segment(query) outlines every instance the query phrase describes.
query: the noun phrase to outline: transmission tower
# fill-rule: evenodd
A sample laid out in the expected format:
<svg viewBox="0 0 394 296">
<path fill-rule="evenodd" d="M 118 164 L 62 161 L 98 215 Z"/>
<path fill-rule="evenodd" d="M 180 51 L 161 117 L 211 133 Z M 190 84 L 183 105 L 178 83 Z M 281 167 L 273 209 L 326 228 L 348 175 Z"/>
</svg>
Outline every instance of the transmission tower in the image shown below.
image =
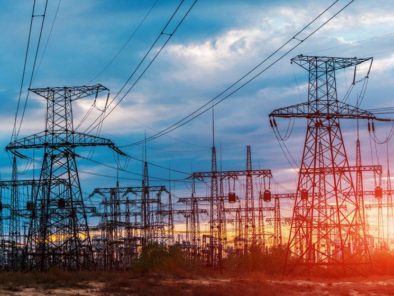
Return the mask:
<svg viewBox="0 0 394 296">
<path fill-rule="evenodd" d="M 220 267 L 222 263 L 223 239 L 223 233 L 224 229 L 223 218 L 224 211 L 223 210 L 223 197 L 220 197 L 219 195 L 217 167 L 216 152 L 216 148 L 214 144 L 212 148 L 211 171 L 211 184 L 210 207 L 210 230 L 209 253 L 209 260 L 208 264 L 213 267 Z"/>
<path fill-rule="evenodd" d="M 75 148 L 79 147 L 108 146 L 118 153 L 123 154 L 110 140 L 95 136 L 78 132 L 74 128 L 72 103 L 77 100 L 88 97 L 96 97 L 103 92 L 109 94 L 109 89 L 99 84 L 91 86 L 63 87 L 29 89 L 46 100 L 46 125 L 44 131 L 16 140 L 7 145 L 6 150 L 20 157 L 24 157 L 21 151 L 32 149 L 44 149 L 40 178 L 39 187 L 33 197 L 27 241 L 24 253 L 26 268 L 44 270 L 54 266 L 69 270 L 74 270 L 91 267 L 93 260 L 93 256 L 87 218 L 87 213 L 82 195 L 76 160 Z"/>
<path fill-rule="evenodd" d="M 394 214 L 393 201 L 391 191 L 392 191 L 391 180 L 389 157 L 387 157 L 387 175 L 386 180 L 387 178 L 386 184 L 386 189 L 387 193 L 386 198 L 386 204 L 387 208 L 386 217 L 387 228 L 386 232 L 386 240 L 389 247 L 393 238 L 393 222 Z"/>
<path fill-rule="evenodd" d="M 362 202 L 357 194 L 352 174 L 353 170 L 349 167 L 349 163 L 340 126 L 340 119 L 355 119 L 378 120 L 372 113 L 338 100 L 336 84 L 336 70 L 356 66 L 371 59 L 305 56 L 301 55 L 290 60 L 308 71 L 309 78 L 308 89 L 308 101 L 273 111 L 270 115 L 271 125 L 276 128 L 275 118 L 307 118 L 307 128 L 297 188 L 297 192 L 291 225 L 285 271 L 287 273 L 299 267 L 306 267 L 309 272 L 313 267 L 322 266 L 337 265 L 346 268 L 363 263 L 370 264 L 370 259 L 365 230 L 365 217 L 361 208 Z"/>
<path fill-rule="evenodd" d="M 252 217 L 252 212 L 250 207 L 240 206 L 236 208 L 225 208 L 225 199 L 227 199 L 229 203 L 239 202 L 239 199 L 235 192 L 229 191 L 227 196 L 218 196 L 212 195 L 217 191 L 211 189 L 211 195 L 211 196 L 199 198 L 194 197 L 196 200 L 209 202 L 210 206 L 210 235 L 213 234 L 213 240 L 209 235 L 209 242 L 213 241 L 213 244 L 209 243 L 208 249 L 208 260 L 209 264 L 215 267 L 220 265 L 220 261 L 223 256 L 223 238 L 226 237 L 225 232 L 225 224 L 230 221 L 224 217 L 226 212 L 235 213 L 236 217 L 235 221 L 236 225 L 235 236 L 236 236 L 235 240 L 243 243 L 243 250 L 247 239 L 245 232 L 246 217 Z M 207 172 L 194 172 L 191 176 L 192 179 L 202 181 L 207 180 L 211 180 L 211 185 L 214 178 L 219 179 L 224 182 L 226 180 L 235 180 L 242 177 L 243 178 L 253 177 L 267 179 L 272 178 L 271 170 L 267 169 L 253 169 L 248 170 L 225 170 L 218 171 L 214 170 Z M 253 212 L 253 217 L 258 213 L 259 209 L 256 207 Z M 212 163 L 213 164 L 212 168 L 216 168 L 214 160 Z M 185 202 L 184 198 L 177 201 L 180 202 Z M 188 201 L 193 200 L 193 196 L 192 199 L 188 198 Z M 251 225 L 251 219 L 248 219 Z M 219 232 L 216 230 L 218 229 L 222 230 Z M 246 200 L 242 200 L 246 204 Z"/>
<path fill-rule="evenodd" d="M 12 167 L 12 180 L 14 183 L 11 190 L 11 199 L 10 214 L 9 237 L 9 243 L 11 244 L 10 257 L 10 266 L 11 270 L 16 271 L 19 267 L 20 260 L 19 256 L 20 246 L 21 241 L 20 240 L 20 215 L 19 211 L 20 207 L 19 200 L 19 195 L 18 186 L 16 186 L 17 178 L 17 163 L 16 158 L 17 157 L 13 156 Z"/>
<path fill-rule="evenodd" d="M 245 229 L 244 233 L 245 235 L 245 253 L 247 252 L 249 245 L 249 241 L 253 245 L 257 244 L 256 235 L 256 226 L 255 211 L 254 202 L 253 185 L 252 164 L 251 153 L 251 149 L 250 145 L 247 146 L 246 167 L 246 176 L 245 209 L 245 221 L 244 225 Z"/>
</svg>

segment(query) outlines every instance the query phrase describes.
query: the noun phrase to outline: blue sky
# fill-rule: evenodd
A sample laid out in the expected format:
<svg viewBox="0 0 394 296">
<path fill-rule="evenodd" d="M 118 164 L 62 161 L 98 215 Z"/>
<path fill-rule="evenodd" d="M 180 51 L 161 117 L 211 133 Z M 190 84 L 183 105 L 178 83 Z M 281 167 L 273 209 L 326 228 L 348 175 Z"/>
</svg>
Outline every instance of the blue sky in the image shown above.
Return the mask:
<svg viewBox="0 0 394 296">
<path fill-rule="evenodd" d="M 200 0 L 150 69 L 123 102 L 104 122 L 101 135 L 110 138 L 120 146 L 143 139 L 145 133 L 150 135 L 183 117 L 213 97 L 273 51 L 329 5 L 333 1 L 223 1 Z M 394 2 L 360 0 L 355 2 L 314 36 L 248 86 L 215 108 L 216 142 L 221 153 L 222 169 L 243 169 L 245 165 L 245 145 L 251 144 L 255 167 L 272 169 L 276 181 L 282 185 L 274 190 L 294 192 L 296 172 L 290 169 L 268 124 L 268 115 L 273 109 L 306 100 L 306 72 L 297 66 L 290 64 L 290 58 L 299 54 L 375 58 L 363 107 L 372 108 L 392 105 L 394 62 Z M 62 0 L 50 39 L 49 32 L 59 1 L 49 0 L 41 50 L 47 42 L 46 50 L 39 53 L 39 65 L 32 86 L 39 87 L 101 83 L 111 89 L 112 95 L 117 92 L 153 41 L 179 2 L 168 0 L 127 1 L 91 0 Z M 0 36 L 2 41 L 0 47 L 0 88 L 1 110 L 0 145 L 4 146 L 9 142 L 16 108 L 32 6 L 32 1 L 0 0 Z M 189 124 L 168 135 L 149 143 L 147 149 L 150 162 L 187 172 L 210 169 L 211 114 L 205 114 Z M 114 184 L 116 171 L 93 162 L 81 160 L 79 164 L 83 188 L 86 193 L 98 185 L 109 186 Z M 25 136 L 44 129 L 43 101 L 31 95 L 20 135 Z M 299 162 L 305 131 L 305 121 L 296 121 L 293 133 L 287 144 L 295 159 Z M 123 45 L 155 2 L 152 12 L 122 52 L 106 71 L 96 77 Z M 92 158 L 113 166 L 115 162 L 112 152 L 100 148 L 93 151 Z M 345 122 L 344 131 L 351 160 L 354 150 L 354 125 Z M 338 78 L 339 93 L 343 95 L 352 79 L 353 71 L 343 71 Z M 10 176 L 9 158 L 4 150 L 0 156 L 1 176 L 5 179 Z M 74 107 L 76 125 L 92 101 L 78 101 Z M 141 162 L 120 160 L 122 167 L 137 174 L 142 172 Z M 150 167 L 152 177 L 168 179 L 168 171 L 155 167 Z M 20 162 L 21 178 L 30 177 L 32 165 L 27 162 Z M 120 172 L 121 184 L 138 184 L 126 178 L 140 179 L 138 175 Z M 142 146 L 134 146 L 126 149 L 127 153 L 137 158 L 142 158 Z M 175 182 L 175 187 L 179 195 L 186 194 L 190 187 L 182 182 Z M 377 128 L 379 136 L 384 137 L 390 126 L 383 124 Z M 370 161 L 368 141 L 364 141 L 365 161 Z M 36 17 L 33 38 L 34 46 L 38 30 L 38 22 Z M 178 179 L 186 176 L 172 172 L 172 178 Z M 378 147 L 378 155 L 384 155 L 385 147 Z M 354 103 L 357 93 L 357 86 L 350 99 Z M 288 122 L 282 122 L 279 127 L 286 128 Z M 86 172 L 112 176 L 100 177 Z M 81 154 L 86 155 L 91 151 L 81 150 Z M 45 1 L 37 0 L 38 8 Z M 386 162 L 383 156 L 379 162 Z"/>
</svg>

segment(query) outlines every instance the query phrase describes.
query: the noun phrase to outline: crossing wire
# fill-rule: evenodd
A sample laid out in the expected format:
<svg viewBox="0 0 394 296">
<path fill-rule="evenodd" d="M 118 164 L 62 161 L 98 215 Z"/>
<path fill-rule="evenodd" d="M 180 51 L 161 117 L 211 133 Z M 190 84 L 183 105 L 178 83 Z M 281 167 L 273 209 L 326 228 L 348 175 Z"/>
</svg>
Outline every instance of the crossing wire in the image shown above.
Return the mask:
<svg viewBox="0 0 394 296">
<path fill-rule="evenodd" d="M 105 110 L 105 115 L 101 117 L 97 117 L 86 129 L 84 132 L 90 132 L 99 126 L 115 109 L 127 96 L 151 66 L 177 31 L 191 11 L 197 2 L 199 0 L 194 0 L 178 22 L 172 30 L 171 32 L 167 32 L 168 28 L 171 26 L 173 21 L 182 7 L 185 0 L 182 0 L 176 8 L 171 16 L 148 50 L 143 57 L 131 74 L 111 101 L 109 102 L 108 107 L 109 109 L 113 105 L 109 111 Z M 150 55 L 163 36 L 165 36 L 166 40 L 153 55 L 152 59 L 148 61 L 146 66 L 142 67 Z M 138 75 L 133 83 L 127 89 L 126 88 L 127 86 L 136 75 L 136 73 L 142 68 L 142 72 Z M 123 92 L 126 89 L 127 90 L 123 93 Z"/>
<path fill-rule="evenodd" d="M 116 53 L 102 69 L 92 78 L 90 82 L 100 77 L 114 62 L 124 50 L 134 37 L 135 35 L 140 29 L 150 15 L 157 4 L 160 0 L 156 0 L 148 10 L 141 20 L 137 26 L 132 32 L 126 41 L 122 46 Z"/>
<path fill-rule="evenodd" d="M 313 24 L 325 14 L 334 6 L 339 2 L 339 0 L 335 1 L 293 36 L 273 52 L 244 75 L 224 90 L 207 102 L 188 115 L 166 128 L 151 136 L 146 138 L 146 141 L 151 141 L 163 136 L 181 127 L 195 119 L 230 97 L 244 87 L 253 81 L 270 68 L 282 59 L 317 32 L 333 19 L 355 1 L 353 0 L 350 1 L 336 12 L 320 25 L 305 37 L 301 39 L 297 38 Z M 257 71 L 260 66 L 261 66 L 294 40 L 296 40 L 297 43 L 267 66 L 248 79 L 253 73 Z M 145 139 L 133 143 L 121 146 L 121 148 L 144 144 Z M 242 84 L 242 80 L 246 80 Z"/>
<path fill-rule="evenodd" d="M 33 81 L 39 51 L 42 37 L 43 29 L 45 21 L 48 4 L 48 0 L 45 1 L 44 11 L 42 15 L 35 15 L 36 0 L 34 0 L 32 13 L 30 25 L 29 29 L 28 40 L 25 53 L 25 57 L 22 76 L 19 93 L 17 108 L 15 115 L 13 130 L 11 140 L 16 139 L 19 135 L 25 114 L 28 100 L 29 98 L 29 91 L 27 91 L 23 106 L 21 117 L 18 128 L 17 127 L 17 123 L 22 94 L 24 81 L 25 77 L 27 63 L 29 52 L 33 22 L 35 17 L 41 17 L 41 22 L 37 46 L 35 51 L 33 64 L 32 68 L 32 72 L 30 77 L 28 89 L 30 89 Z"/>
</svg>

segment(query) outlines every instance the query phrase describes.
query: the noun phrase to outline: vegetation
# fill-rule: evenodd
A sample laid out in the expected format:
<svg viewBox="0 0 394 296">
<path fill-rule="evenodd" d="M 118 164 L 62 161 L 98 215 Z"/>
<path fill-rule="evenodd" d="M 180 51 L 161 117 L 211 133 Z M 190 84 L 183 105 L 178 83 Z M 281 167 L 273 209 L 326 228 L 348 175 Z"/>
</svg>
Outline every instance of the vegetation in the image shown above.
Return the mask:
<svg viewBox="0 0 394 296">
<path fill-rule="evenodd" d="M 374 263 L 374 269 L 369 272 L 368 276 L 348 276 L 344 282 L 340 270 L 333 269 L 317 271 L 312 275 L 295 275 L 283 278 L 282 274 L 286 252 L 284 248 L 279 247 L 268 250 L 263 250 L 253 245 L 247 254 L 230 256 L 223 261 L 223 268 L 214 271 L 201 262 L 189 259 L 179 246 L 167 248 L 161 245 L 153 244 L 145 248 L 139 258 L 134 261 L 131 269 L 124 272 L 66 272 L 58 270 L 51 270 L 46 273 L 22 273 L 4 272 L 0 273 L 0 295 L 4 290 L 10 293 L 21 291 L 26 288 L 41 290 L 66 289 L 90 289 L 92 295 L 212 295 L 260 295 L 262 288 L 265 292 L 264 295 L 280 295 L 279 291 L 292 291 L 296 295 L 313 291 L 318 292 L 313 284 L 315 282 L 320 282 L 320 288 L 336 292 L 331 283 L 343 281 L 344 286 L 350 283 L 359 282 L 364 285 L 356 288 L 370 289 L 374 287 L 371 283 L 368 287 L 368 281 L 372 282 L 378 278 L 383 284 L 386 276 L 390 277 L 394 275 L 394 252 L 386 251 L 373 252 L 372 259 Z M 375 289 L 381 293 L 391 292 L 394 288 L 394 283 L 390 282 Z M 295 284 L 301 279 L 302 285 Z"/>
<path fill-rule="evenodd" d="M 184 252 L 182 252 L 181 247 L 177 245 L 171 246 L 167 248 L 158 244 L 152 244 L 144 248 L 139 258 L 134 261 L 130 271 L 136 275 L 142 275 L 148 273 L 162 273 L 179 276 L 188 275 L 200 272 L 201 270 L 202 263 L 198 261 L 188 259 Z"/>
<path fill-rule="evenodd" d="M 277 275 L 282 274 L 286 256 L 286 250 L 282 247 L 278 247 L 267 250 L 263 250 L 256 246 L 251 246 L 249 251 L 247 254 L 239 255 L 234 255 L 230 256 L 226 259 L 224 263 L 224 267 L 226 272 L 259 272 L 264 273 L 268 275 Z"/>
</svg>

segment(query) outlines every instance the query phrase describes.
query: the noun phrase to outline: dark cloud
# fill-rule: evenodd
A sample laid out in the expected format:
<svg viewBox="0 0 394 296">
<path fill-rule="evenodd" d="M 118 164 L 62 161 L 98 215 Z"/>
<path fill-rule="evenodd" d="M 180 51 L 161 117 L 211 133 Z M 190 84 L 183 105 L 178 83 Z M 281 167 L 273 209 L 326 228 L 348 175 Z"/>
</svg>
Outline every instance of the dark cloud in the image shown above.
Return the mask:
<svg viewBox="0 0 394 296">
<path fill-rule="evenodd" d="M 328 5 L 330 1 L 231 1 L 207 1 L 201 0 L 152 67 L 117 110 L 104 122 L 103 135 L 113 138 L 120 145 L 140 140 L 146 132 L 148 136 L 181 118 L 217 94 L 280 45 Z M 394 7 L 388 2 L 378 6 L 370 1 L 357 1 L 323 30 L 254 82 L 215 109 L 217 126 L 217 141 L 222 147 L 223 166 L 227 168 L 244 168 L 245 145 L 252 144 L 256 164 L 274 169 L 285 182 L 293 179 L 285 169 L 288 165 L 268 124 L 267 115 L 275 108 L 306 100 L 306 72 L 289 63 L 290 58 L 298 53 L 326 55 L 365 56 L 376 55 L 376 68 L 372 70 L 369 87 L 365 100 L 365 107 L 390 105 L 393 86 L 388 84 L 393 74 L 393 49 L 394 16 L 390 13 Z M 120 49 L 155 1 L 108 1 L 84 1 L 69 0 L 62 1 L 51 39 L 42 60 L 33 86 L 79 85 L 89 83 Z M 9 139 L 18 94 L 31 11 L 30 1 L 14 1 L 0 0 L 0 19 L 2 43 L 0 47 L 0 98 L 2 102 L 0 114 L 3 118 L 2 139 L 0 144 L 5 145 Z M 209 170 L 211 135 L 211 114 L 206 114 L 190 124 L 148 145 L 149 160 L 186 171 L 192 169 Z M 103 83 L 116 93 L 162 28 L 178 2 L 161 0 L 138 32 L 108 69 L 93 81 Z M 37 126 L 44 126 L 40 104 L 31 100 L 22 134 L 27 134 Z M 301 152 L 305 122 L 301 121 L 296 124 L 289 146 L 297 160 Z M 58 1 L 50 1 L 43 40 L 45 44 Z M 101 150 L 94 153 L 98 160 L 114 163 L 112 153 Z M 80 165 L 115 176 L 115 172 L 82 160 Z M 6 178 L 9 173 L 8 158 L 3 155 L 0 160 Z M 152 167 L 152 175 L 167 177 L 169 172 Z M 89 177 L 83 185 L 88 188 L 96 184 L 99 177 Z M 126 149 L 132 155 L 141 159 L 141 147 Z M 141 173 L 141 165 L 138 161 L 129 163 L 129 169 Z M 100 182 L 110 184 L 114 180 L 101 178 Z M 350 141 L 352 126 L 347 126 Z M 346 89 L 344 82 L 337 85 Z"/>
</svg>

